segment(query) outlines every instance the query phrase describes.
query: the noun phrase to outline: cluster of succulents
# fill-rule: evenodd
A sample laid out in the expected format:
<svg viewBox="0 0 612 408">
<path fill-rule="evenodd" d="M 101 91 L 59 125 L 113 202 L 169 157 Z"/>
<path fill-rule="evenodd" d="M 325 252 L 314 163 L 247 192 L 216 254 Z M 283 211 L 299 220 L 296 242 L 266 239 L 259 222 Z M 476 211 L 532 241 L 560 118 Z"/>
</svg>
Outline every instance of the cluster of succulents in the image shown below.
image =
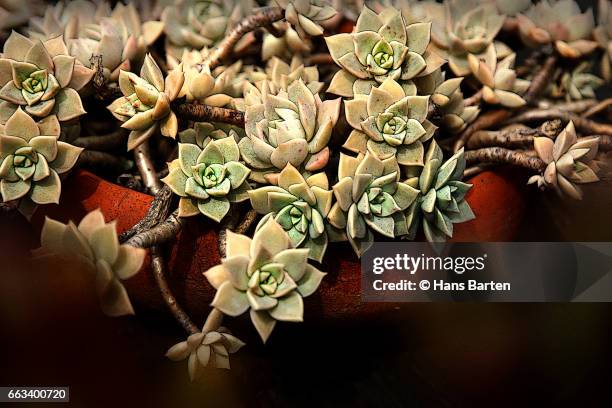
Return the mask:
<svg viewBox="0 0 612 408">
<path fill-rule="evenodd" d="M 37 256 L 44 257 L 46 261 L 54 263 L 63 262 L 67 259 L 73 261 L 77 261 L 89 271 L 93 271 L 95 284 L 102 311 L 109 316 L 120 316 L 135 313 L 125 288 L 121 281 L 128 279 L 133 276 L 141 269 L 147 250 L 119 244 L 115 222 L 106 223 L 103 214 L 99 209 L 87 214 L 77 226 L 71 220 L 67 225 L 47 217 L 41 233 L 41 246 L 37 251 Z"/>
<path fill-rule="evenodd" d="M 128 141 L 128 151 L 133 149 L 151 137 L 158 128 L 163 136 L 175 138 L 178 131 L 178 120 L 171 108 L 171 103 L 180 94 L 184 81 L 184 74 L 181 67 L 176 68 L 164 78 L 160 68 L 151 56 L 147 54 L 139 76 L 129 71 L 121 71 L 119 77 L 119 86 L 123 96 L 112 102 L 108 108 L 115 117 L 123 123 L 122 127 L 131 130 Z"/>
<path fill-rule="evenodd" d="M 534 138 L 534 147 L 537 154 L 547 165 L 542 175 L 536 175 L 529 178 L 529 183 L 537 184 L 540 188 L 551 187 L 573 199 L 581 199 L 583 194 L 578 184 L 592 183 L 599 180 L 596 173 L 598 166 L 595 160 L 598 151 L 599 137 L 578 138 L 576 132 L 574 123 L 570 121 L 564 130 L 559 134 L 555 140 L 545 137 Z"/>
<path fill-rule="evenodd" d="M 574 0 L 443 0 L 331 0 L 331 5 L 323 0 L 149 0 L 125 3 L 106 0 L 59 0 L 43 9 L 12 0 L 0 0 L 0 193 L 3 209 L 13 204 L 28 217 L 41 205 L 60 202 L 61 181 L 73 167 L 84 167 L 99 154 L 101 175 L 108 178 L 116 166 L 132 188 L 157 195 L 156 203 L 173 194 L 165 210 L 172 214 L 166 221 L 136 235 L 164 231 L 175 221 L 179 229 L 188 217 L 207 219 L 206 226 L 228 231 L 219 237 L 221 262 L 203 274 L 216 291 L 209 317 L 249 315 L 255 328 L 265 343 L 278 321 L 301 322 L 304 316 L 304 300 L 318 289 L 325 274 L 307 262 L 325 265 L 330 247 L 345 240 L 360 258 L 376 240 L 425 240 L 436 243 L 452 238 L 458 224 L 474 219 L 468 194 L 473 186 L 462 178 L 511 156 L 537 174 L 528 181 L 576 199 L 583 197 L 579 185 L 598 181 L 600 153 L 612 131 L 595 119 L 608 113 L 595 92 L 604 83 L 591 68 L 598 61 L 601 76 L 610 82 L 612 61 L 612 7 L 609 0 L 599 0 L 597 26 L 591 9 L 583 11 Z M 93 271 L 103 311 L 112 316 L 134 313 L 122 281 L 139 272 L 147 251 L 120 243 L 114 223 L 107 224 L 99 210 L 87 215 L 79 225 L 47 220 L 43 229 L 41 254 L 79 259 Z M 199 378 L 205 367 L 229 368 L 229 355 L 245 345 L 224 328 L 207 320 L 200 333 L 198 324 L 185 325 L 189 337 L 168 350 L 167 357 L 175 361 L 187 359 L 190 378 Z M 524 114 L 522 121 L 532 121 L 530 109 L 543 98 L 556 109 L 535 112 L 554 116 L 563 105 L 584 107 L 585 120 L 570 122 L 559 136 L 535 137 L 523 127 L 515 127 L 511 118 Z M 476 131 L 501 128 L 503 133 L 515 130 L 522 148 L 508 148 L 499 137 L 488 151 L 477 151 L 468 144 Z M 153 266 L 163 263 L 163 243 L 156 239 L 126 241 L 138 246 L 154 240 Z M 541 91 L 540 66 L 546 66 L 553 65 Z M 112 163 L 133 159 L 139 172 Z"/>
</svg>

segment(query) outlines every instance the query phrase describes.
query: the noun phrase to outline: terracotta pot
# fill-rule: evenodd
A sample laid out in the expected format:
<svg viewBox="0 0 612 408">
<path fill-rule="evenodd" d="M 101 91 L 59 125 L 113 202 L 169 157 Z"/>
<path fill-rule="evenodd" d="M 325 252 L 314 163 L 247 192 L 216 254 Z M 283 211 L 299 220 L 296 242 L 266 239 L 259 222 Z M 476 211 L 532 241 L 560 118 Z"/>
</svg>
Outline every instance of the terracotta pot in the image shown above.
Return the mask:
<svg viewBox="0 0 612 408">
<path fill-rule="evenodd" d="M 105 181 L 88 172 L 78 171 L 64 182 L 64 191 L 59 205 L 40 207 L 33 219 L 33 224 L 38 232 L 46 216 L 66 222 L 70 219 L 78 222 L 88 211 L 100 208 L 107 221 L 116 220 L 118 231 L 122 232 L 128 229 L 144 216 L 151 202 L 152 197 Z M 220 261 L 217 242 L 217 226 L 201 217 L 191 219 L 180 234 L 167 259 L 172 289 L 180 304 L 196 319 L 204 317 L 215 292 L 201 274 Z M 516 180 L 522 178 L 512 174 L 484 172 L 469 181 L 475 185 L 466 198 L 477 216 L 475 220 L 455 226 L 454 241 L 512 241 L 522 218 L 525 206 L 524 195 Z M 363 317 L 400 306 L 392 303 L 362 303 L 360 299 L 360 263 L 347 244 L 334 244 L 332 256 L 327 256 L 322 269 L 329 272 L 317 293 L 307 300 L 306 313 L 309 319 L 320 317 Z M 125 283 L 135 307 L 166 309 L 146 261 L 142 271 Z"/>
</svg>

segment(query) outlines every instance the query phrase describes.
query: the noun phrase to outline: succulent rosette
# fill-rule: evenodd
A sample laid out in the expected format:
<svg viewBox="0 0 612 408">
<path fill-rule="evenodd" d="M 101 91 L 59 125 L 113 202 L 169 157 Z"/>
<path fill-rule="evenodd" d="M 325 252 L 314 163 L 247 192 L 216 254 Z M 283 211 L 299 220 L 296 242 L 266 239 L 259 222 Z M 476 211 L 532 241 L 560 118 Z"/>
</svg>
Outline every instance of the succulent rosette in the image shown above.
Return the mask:
<svg viewBox="0 0 612 408">
<path fill-rule="evenodd" d="M 246 344 L 234 336 L 225 327 L 221 327 L 216 330 L 191 334 L 186 340 L 178 343 L 171 347 L 166 353 L 166 357 L 173 361 L 180 361 L 188 359 L 188 370 L 191 381 L 198 379 L 203 373 L 203 369 L 211 365 L 217 368 L 230 369 L 229 355 L 236 352 Z"/>
<path fill-rule="evenodd" d="M 265 186 L 248 192 L 252 207 L 260 214 L 265 215 L 259 223 L 258 228 L 262 227 L 271 218 L 277 221 L 287 233 L 293 247 L 302 247 L 310 249 L 309 257 L 321 263 L 328 244 L 325 220 L 331 208 L 333 193 L 329 188 L 329 184 L 326 174 L 321 172 L 305 178 L 290 163 L 280 173 L 277 186 Z"/>
<path fill-rule="evenodd" d="M 139 15 L 133 4 L 126 5 L 118 3 L 108 17 L 98 17 L 95 22 L 81 25 L 79 37 L 69 41 L 70 54 L 74 56 L 85 66 L 94 68 L 91 60 L 91 56 L 100 56 L 105 80 L 112 83 L 117 82 L 121 70 L 132 71 L 140 68 L 145 56 L 147 47 L 154 43 L 163 30 L 163 24 L 158 21 L 149 21 L 142 23 Z"/>
<path fill-rule="evenodd" d="M 146 55 L 144 62 L 139 76 L 133 73 L 121 70 L 119 77 L 119 86 L 123 95 L 107 107 L 115 117 L 122 122 L 122 127 L 131 130 L 128 140 L 128 151 L 133 149 L 150 138 L 159 127 L 163 136 L 175 138 L 178 131 L 178 120 L 170 105 L 173 100 L 177 97 L 184 83 L 184 76 L 181 66 L 171 71 L 165 79 L 159 67 L 150 55 Z"/>
<path fill-rule="evenodd" d="M 468 54 L 478 55 L 484 53 L 490 44 L 494 44 L 498 49 L 499 56 L 504 57 L 510 52 L 509 48 L 501 43 L 493 41 L 504 24 L 505 16 L 499 12 L 495 2 L 482 2 L 474 0 L 450 0 L 443 4 L 428 0 L 419 5 L 432 22 L 432 43 L 439 54 L 448 59 L 449 66 L 456 76 L 467 76 L 470 72 L 468 61 Z"/>
<path fill-rule="evenodd" d="M 329 212 L 328 219 L 331 225 L 337 229 L 344 232 L 355 252 L 359 257 L 371 246 L 374 240 L 374 231 L 388 238 L 398 237 L 407 234 L 406 218 L 403 213 L 414 201 L 418 195 L 418 190 L 405 183 L 400 182 L 400 169 L 394 157 L 382 160 L 368 153 L 364 156 L 353 157 L 341 153 L 338 171 L 338 181 L 333 187 L 336 202 Z"/>
<path fill-rule="evenodd" d="M 268 86 L 264 83 L 261 98 L 249 98 L 245 95 L 246 110 L 245 119 L 245 129 L 247 137 L 242 139 L 239 144 L 242 158 L 252 170 L 251 180 L 266 184 L 266 175 L 275 175 L 288 164 L 312 172 L 322 169 L 328 162 L 330 153 L 327 145 L 331 137 L 332 131 L 338 120 L 341 102 L 340 98 L 322 102 L 318 94 L 314 94 L 300 78 L 288 86 L 286 91 L 282 90 L 276 95 L 268 93 Z"/>
<path fill-rule="evenodd" d="M 106 223 L 101 210 L 94 210 L 86 215 L 77 226 L 71 220 L 67 225 L 52 219 L 46 218 L 41 234 L 41 247 L 36 251 L 37 259 L 58 264 L 58 256 L 62 264 L 73 261 L 86 266 L 95 276 L 95 286 L 102 311 L 107 315 L 111 317 L 135 314 L 126 290 L 121 281 L 128 279 L 138 273 L 144 261 L 147 250 L 119 244 L 115 222 Z"/>
<path fill-rule="evenodd" d="M 74 57 L 70 56 L 62 38 L 58 37 L 42 42 L 38 40 L 31 40 L 17 33 L 13 32 L 4 44 L 3 54 L 0 60 L 0 99 L 4 101 L 0 105 L 0 122 L 5 122 L 12 113 L 20 106 L 30 115 L 41 118 L 50 115 L 55 115 L 60 122 L 74 119 L 85 113 L 80 97 L 77 91 L 87 84 L 93 75 L 93 71 L 76 62 Z"/>
<path fill-rule="evenodd" d="M 239 162 L 240 155 L 235 138 L 227 137 L 217 140 L 210 140 L 202 150 L 197 145 L 179 143 L 179 158 L 168 164 L 169 175 L 161 180 L 170 187 L 174 193 L 181 197 L 179 205 L 179 217 L 185 217 L 201 214 L 217 222 L 221 221 L 230 210 L 231 203 L 247 200 L 250 186 L 246 180 L 250 171 L 246 166 Z"/>
<path fill-rule="evenodd" d="M 221 264 L 210 269 L 204 274 L 211 285 L 218 290 L 211 305 L 230 316 L 239 316 L 249 310 L 252 323 L 265 343 L 278 321 L 299 322 L 303 321 L 303 298 L 312 295 L 317 289 L 326 274 L 308 263 L 309 248 L 293 248 L 288 234 L 274 219 L 270 219 L 257 230 L 252 238 L 234 233 L 228 230 L 226 240 L 226 257 Z"/>
<path fill-rule="evenodd" d="M 0 125 L 0 190 L 3 201 L 21 200 L 20 209 L 29 216 L 34 204 L 43 204 L 58 203 L 61 191 L 61 183 L 59 175 L 68 172 L 74 165 L 83 149 L 58 140 L 60 133 L 60 126 L 56 116 L 49 116 L 37 123 L 19 107 L 4 126 Z"/>
<path fill-rule="evenodd" d="M 29 38 L 38 39 L 44 41 L 51 38 L 62 36 L 67 41 L 78 38 L 82 28 L 86 25 L 93 24 L 100 18 L 109 16 L 111 11 L 110 3 L 103 1 L 76 0 L 63 0 L 47 5 L 40 17 L 34 17 L 29 21 L 28 34 Z"/>
<path fill-rule="evenodd" d="M 598 25 L 593 32 L 593 36 L 599 46 L 604 52 L 600 63 L 601 74 L 606 81 L 610 82 L 612 79 L 612 3 L 608 0 L 599 0 L 597 12 L 598 18 Z"/>
<path fill-rule="evenodd" d="M 39 15 L 43 11 L 42 2 L 38 0 L 26 3 L 20 0 L 0 0 L 0 33 L 13 29 L 25 24 L 35 16 Z"/>
<path fill-rule="evenodd" d="M 199 63 L 188 66 L 183 65 L 185 74 L 185 81 L 183 87 L 179 96 L 185 96 L 186 100 L 190 102 L 196 100 L 207 105 L 217 107 L 222 107 L 228 105 L 232 101 L 232 97 L 225 93 L 229 90 L 234 74 L 233 70 L 222 71 L 218 76 L 212 74 L 208 66 Z"/>
<path fill-rule="evenodd" d="M 559 98 L 564 97 L 568 102 L 574 100 L 581 100 L 587 98 L 596 98 L 595 90 L 604 84 L 604 80 L 588 72 L 591 67 L 590 63 L 586 61 L 579 65 L 570 72 L 562 72 L 558 81 L 551 86 L 550 91 L 550 95 L 555 98 Z"/>
<path fill-rule="evenodd" d="M 323 35 L 324 29 L 317 23 L 328 20 L 335 16 L 337 12 L 334 8 L 322 1 L 318 0 L 273 0 L 281 8 L 285 10 L 285 19 L 295 27 L 298 33 L 304 33 L 311 36 L 318 36 Z"/>
<path fill-rule="evenodd" d="M 376 88 L 372 88 L 368 96 L 356 98 L 345 102 L 345 115 L 348 122 L 354 129 L 345 143 L 343 147 L 357 153 L 364 153 L 369 152 L 380 159 L 395 157 L 400 165 L 422 165 L 423 151 L 423 143 L 432 137 L 437 128 L 427 120 L 429 96 L 406 95 L 405 91 L 394 79 L 389 78 Z"/>
<path fill-rule="evenodd" d="M 466 164 L 462 148 L 444 163 L 442 151 L 435 141 L 432 141 L 427 152 L 424 165 L 419 175 L 411 178 L 406 182 L 420 191 L 419 196 L 406 212 L 407 224 L 409 232 L 407 237 L 414 238 L 421 220 L 426 239 L 431 242 L 444 242 L 447 238 L 451 238 L 453 234 L 453 224 L 469 221 L 475 217 L 465 198 L 466 193 L 471 189 L 472 185 L 461 181 Z"/>
<path fill-rule="evenodd" d="M 195 122 L 192 128 L 189 128 L 179 133 L 179 139 L 180 143 L 194 144 L 202 148 L 203 148 L 211 141 L 222 139 L 229 137 L 233 138 L 237 144 L 241 137 L 237 132 L 243 130 L 229 125 L 219 124 L 213 125 L 212 123 L 204 122 Z"/>
<path fill-rule="evenodd" d="M 526 45 L 534 47 L 549 44 L 553 44 L 561 56 L 568 58 L 579 58 L 592 52 L 597 48 L 597 43 L 590 40 L 591 35 L 595 26 L 593 11 L 589 8 L 586 12 L 582 13 L 578 4 L 573 0 L 543 0 L 533 5 L 524 14 L 517 14 L 519 31 L 521 38 Z"/>
<path fill-rule="evenodd" d="M 482 99 L 489 104 L 500 105 L 511 108 L 517 108 L 525 105 L 526 101 L 521 96 L 529 87 L 530 81 L 520 79 L 513 68 L 516 55 L 513 53 L 498 62 L 496 51 L 494 46 L 490 45 L 483 58 L 479 58 L 473 55 L 468 56 L 469 65 L 473 75 L 482 85 Z"/>
<path fill-rule="evenodd" d="M 573 122 L 570 121 L 564 130 L 559 134 L 555 140 L 545 137 L 534 137 L 534 147 L 538 155 L 547 165 L 542 175 L 531 176 L 528 184 L 535 183 L 541 188 L 551 187 L 561 193 L 578 200 L 582 199 L 583 194 L 578 184 L 592 183 L 599 180 L 596 173 L 598 166 L 594 160 L 597 154 L 599 145 L 599 137 L 587 137 L 578 139 Z"/>
<path fill-rule="evenodd" d="M 273 23 L 274 28 L 283 34 L 277 37 L 269 33 L 265 33 L 262 43 L 262 51 L 261 58 L 266 61 L 274 57 L 290 60 L 294 56 L 309 53 L 313 47 L 312 41 L 308 38 L 301 38 L 296 30 L 286 22 L 281 21 Z"/>
<path fill-rule="evenodd" d="M 388 78 L 400 81 L 410 81 L 416 77 L 429 74 L 445 62 L 435 54 L 427 51 L 430 40 L 431 23 L 414 23 L 407 26 L 400 12 L 392 8 L 385 8 L 379 15 L 368 8 L 364 7 L 357 21 L 353 32 L 334 35 L 325 38 L 328 48 L 333 59 L 342 69 L 336 73 L 332 79 L 328 92 L 347 97 L 351 97 L 357 94 L 368 94 L 370 89 Z"/>
<path fill-rule="evenodd" d="M 221 41 L 232 27 L 239 22 L 242 17 L 253 8 L 252 1 L 248 0 L 178 0 L 173 4 L 166 7 L 163 12 L 161 18 L 164 25 L 164 31 L 167 37 L 166 50 L 168 54 L 177 59 L 181 57 L 184 50 L 199 50 L 205 47 L 211 47 Z"/>
<path fill-rule="evenodd" d="M 415 82 L 418 94 L 425 95 L 430 95 L 430 101 L 435 107 L 434 115 L 432 115 L 431 121 L 445 130 L 455 133 L 461 132 L 470 123 L 475 120 L 480 111 L 479 106 L 465 106 L 465 101 L 460 86 L 464 77 L 458 77 L 445 80 L 445 72 L 439 69 L 428 75 L 417 79 Z"/>
</svg>

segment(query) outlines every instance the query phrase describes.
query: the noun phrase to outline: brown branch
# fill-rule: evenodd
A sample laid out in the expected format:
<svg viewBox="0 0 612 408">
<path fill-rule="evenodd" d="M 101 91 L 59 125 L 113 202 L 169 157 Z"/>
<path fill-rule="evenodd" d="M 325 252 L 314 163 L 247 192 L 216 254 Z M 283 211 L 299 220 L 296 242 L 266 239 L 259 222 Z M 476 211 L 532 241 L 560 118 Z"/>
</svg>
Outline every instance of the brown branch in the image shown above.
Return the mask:
<svg viewBox="0 0 612 408">
<path fill-rule="evenodd" d="M 91 67 L 94 71 L 94 75 L 92 79 L 92 83 L 95 91 L 95 97 L 100 100 L 113 100 L 123 95 L 118 87 L 109 87 L 104 75 L 103 66 L 103 55 L 92 55 L 89 60 Z"/>
<path fill-rule="evenodd" d="M 214 107 L 202 104 L 188 104 L 184 103 L 174 107 L 174 112 L 181 118 L 198 122 L 203 122 L 207 121 L 227 123 L 241 127 L 244 127 L 245 123 L 244 113 L 240 111 L 226 108 Z"/>
<path fill-rule="evenodd" d="M 152 228 L 136 234 L 126 241 L 125 244 L 139 248 L 148 248 L 170 241 L 175 238 L 185 224 L 185 219 L 178 216 L 178 210 L 175 210 L 166 220 Z"/>
<path fill-rule="evenodd" d="M 609 98 L 602 101 L 591 107 L 582 114 L 583 117 L 587 118 L 591 116 L 595 115 L 605 110 L 611 106 L 612 106 L 612 98 Z"/>
<path fill-rule="evenodd" d="M 119 241 L 123 243 L 134 235 L 139 234 L 152 228 L 167 218 L 169 214 L 173 196 L 174 196 L 172 191 L 168 186 L 164 185 L 155 196 L 145 216 L 136 224 L 128 230 L 119 235 Z"/>
<path fill-rule="evenodd" d="M 237 226 L 234 231 L 235 232 L 239 234 L 245 234 L 249 229 L 252 225 L 256 219 L 258 214 L 254 209 L 250 209 L 244 216 L 241 221 Z"/>
<path fill-rule="evenodd" d="M 228 230 L 234 230 L 235 227 L 239 220 L 240 215 L 240 211 L 230 211 L 229 215 L 224 219 L 219 231 L 218 236 L 218 247 L 220 258 L 226 258 L 226 238 Z"/>
<path fill-rule="evenodd" d="M 258 28 L 263 27 L 284 18 L 284 10 L 279 7 L 263 7 L 244 19 L 235 27 L 231 31 L 217 47 L 211 53 L 205 62 L 212 70 L 220 65 L 222 60 L 226 59 L 231 53 L 238 41 L 246 34 Z"/>
<path fill-rule="evenodd" d="M 304 64 L 309 66 L 312 65 L 334 65 L 335 63 L 333 59 L 330 54 L 326 53 L 316 53 L 318 54 L 313 54 L 305 58 L 304 63 Z"/>
<path fill-rule="evenodd" d="M 539 96 L 546 88 L 549 84 L 551 75 L 554 70 L 557 61 L 557 57 L 554 55 L 548 57 L 539 72 L 534 76 L 528 89 L 523 97 L 528 105 L 533 104 L 537 100 Z"/>
<path fill-rule="evenodd" d="M 554 108 L 558 109 L 572 112 L 576 113 L 580 113 L 585 111 L 596 105 L 598 101 L 595 99 L 585 99 L 578 101 L 563 102 L 555 103 L 551 103 L 551 101 L 542 101 L 538 103 L 538 109 L 547 109 Z"/>
<path fill-rule="evenodd" d="M 72 142 L 73 145 L 90 150 L 98 150 L 100 151 L 113 150 L 121 147 L 125 144 L 127 133 L 125 129 L 121 128 L 113 132 L 105 135 L 95 136 L 87 136 L 79 137 Z"/>
<path fill-rule="evenodd" d="M 539 128 L 523 128 L 505 129 L 497 131 L 490 131 L 482 130 L 474 133 L 466 145 L 470 149 L 477 149 L 482 147 L 495 146 L 500 146 L 508 148 L 514 148 L 523 149 L 533 147 L 533 137 L 545 137 L 554 138 L 560 131 L 562 127 L 562 122 L 557 119 L 550 121 L 544 122 Z"/>
<path fill-rule="evenodd" d="M 539 158 L 531 156 L 522 152 L 507 149 L 499 147 L 489 147 L 476 150 L 465 151 L 465 158 L 468 165 L 477 165 L 483 163 L 499 163 L 508 164 L 525 168 L 539 172 L 543 171 L 547 164 Z"/>
<path fill-rule="evenodd" d="M 97 170 L 118 173 L 124 172 L 132 168 L 132 162 L 120 156 L 116 156 L 108 153 L 92 150 L 83 150 L 80 155 L 76 165 L 82 168 L 96 169 Z"/>
<path fill-rule="evenodd" d="M 157 285 L 164 300 L 170 311 L 174 317 L 188 333 L 193 334 L 200 332 L 197 327 L 191 320 L 185 311 L 181 307 L 172 293 L 166 280 L 165 263 L 158 247 L 151 248 L 152 258 L 152 269 Z"/>
<path fill-rule="evenodd" d="M 506 120 L 512 115 L 513 111 L 509 109 L 497 109 L 486 113 L 482 115 L 477 119 L 461 133 L 454 145 L 455 152 L 465 145 L 476 131 L 487 129 L 496 125 Z M 539 72 L 534 77 L 529 88 L 523 97 L 528 104 L 532 103 L 538 98 L 540 94 L 546 87 L 556 63 L 556 56 L 550 56 L 546 61 Z"/>
<path fill-rule="evenodd" d="M 552 108 L 550 109 L 536 109 L 527 111 L 512 118 L 512 123 L 520 123 L 555 119 L 559 119 L 566 123 L 572 120 L 577 130 L 587 134 L 600 134 L 612 136 L 612 125 L 596 122 L 577 115 L 571 112 L 565 111 L 558 109 Z"/>
<path fill-rule="evenodd" d="M 152 194 L 156 194 L 161 189 L 163 185 L 157 176 L 150 154 L 149 141 L 145 141 L 139 145 L 134 150 L 134 158 L 144 185 Z"/>
<path fill-rule="evenodd" d="M 608 135 L 590 135 L 589 138 L 594 137 L 598 137 L 599 139 L 599 143 L 598 147 L 599 151 L 608 152 L 608 151 L 612 151 L 612 136 Z M 583 139 L 584 138 L 579 138 L 579 140 Z"/>
</svg>

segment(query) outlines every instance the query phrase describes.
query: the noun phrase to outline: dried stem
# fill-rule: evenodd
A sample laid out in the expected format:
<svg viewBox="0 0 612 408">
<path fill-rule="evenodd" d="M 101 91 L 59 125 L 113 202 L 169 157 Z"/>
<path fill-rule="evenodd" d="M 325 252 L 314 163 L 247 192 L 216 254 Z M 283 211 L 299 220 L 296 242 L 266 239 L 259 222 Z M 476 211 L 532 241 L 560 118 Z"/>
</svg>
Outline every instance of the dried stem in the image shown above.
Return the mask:
<svg viewBox="0 0 612 408">
<path fill-rule="evenodd" d="M 466 145 L 470 149 L 474 149 L 491 146 L 500 146 L 508 148 L 516 148 L 521 149 L 533 147 L 533 137 L 545 137 L 554 138 L 559 132 L 563 124 L 559 119 L 545 122 L 539 128 L 519 128 L 505 129 L 498 131 L 490 131 L 482 130 L 474 133 Z"/>
<path fill-rule="evenodd" d="M 170 289 L 165 274 L 165 263 L 158 247 L 151 248 L 152 258 L 152 270 L 161 294 L 170 311 L 174 317 L 188 333 L 193 334 L 200 332 L 197 327 L 191 320 L 184 310 L 180 306 Z"/>
<path fill-rule="evenodd" d="M 218 236 L 218 248 L 221 259 L 226 257 L 226 238 L 228 230 L 234 230 L 235 227 L 239 220 L 240 215 L 240 211 L 231 211 L 228 216 L 224 219 L 219 231 Z"/>
<path fill-rule="evenodd" d="M 482 115 L 463 131 L 455 143 L 453 150 L 456 152 L 465 145 L 476 131 L 487 129 L 492 127 L 508 119 L 514 113 L 509 109 L 497 109 L 486 113 Z M 527 104 L 532 104 L 546 87 L 549 81 L 550 76 L 556 64 L 556 56 L 549 56 L 539 72 L 535 75 L 527 92 L 525 93 L 524 98 Z"/>
<path fill-rule="evenodd" d="M 241 21 L 225 38 L 214 50 L 209 56 L 206 62 L 211 70 L 220 65 L 222 60 L 226 59 L 231 53 L 238 41 L 246 34 L 260 27 L 265 27 L 276 21 L 281 20 L 284 16 L 284 10 L 279 7 L 263 7 Z"/>
<path fill-rule="evenodd" d="M 117 87 L 109 87 L 105 78 L 103 68 L 103 55 L 92 55 L 89 61 L 94 72 L 92 83 L 95 90 L 95 97 L 100 100 L 113 100 L 122 95 L 120 89 Z"/>
<path fill-rule="evenodd" d="M 149 142 L 145 141 L 139 145 L 134 150 L 134 158 L 138 169 L 141 175 L 144 185 L 152 194 L 156 194 L 161 189 L 163 185 L 157 176 L 150 154 Z"/>
<path fill-rule="evenodd" d="M 612 106 L 612 98 L 608 98 L 598 103 L 587 110 L 581 115 L 585 118 L 587 118 L 597 114 L 605 110 L 609 107 Z"/>
<path fill-rule="evenodd" d="M 612 151 L 612 136 L 608 135 L 591 135 L 588 137 L 599 137 L 599 151 L 608 152 L 608 151 Z M 579 140 L 581 139 L 583 138 L 579 138 Z"/>
<path fill-rule="evenodd" d="M 72 142 L 73 145 L 90 150 L 106 151 L 120 148 L 125 144 L 127 133 L 125 129 L 120 128 L 113 132 L 105 135 L 95 136 L 87 136 L 79 137 Z"/>
<path fill-rule="evenodd" d="M 120 242 L 124 242 L 133 236 L 148 230 L 152 228 L 168 217 L 172 203 L 173 193 L 168 186 L 164 185 L 155 196 L 144 218 L 143 218 L 129 230 L 122 233 L 119 237 Z"/>
<path fill-rule="evenodd" d="M 499 163 L 508 164 L 525 168 L 538 172 L 544 171 L 546 163 L 539 158 L 532 156 L 520 151 L 516 151 L 498 147 L 489 147 L 476 150 L 465 151 L 465 158 L 468 165 L 472 164 L 491 163 Z"/>
<path fill-rule="evenodd" d="M 333 59 L 330 54 L 326 53 L 316 53 L 318 54 L 313 54 L 305 58 L 304 64 L 309 66 L 312 65 L 334 65 L 335 63 Z"/>
<path fill-rule="evenodd" d="M 240 223 L 241 224 L 238 224 L 234 231 L 238 234 L 245 234 L 253 224 L 257 217 L 257 213 L 254 209 L 250 209 L 244 216 Z"/>
<path fill-rule="evenodd" d="M 209 314 L 203 326 L 202 333 L 206 333 L 217 330 L 221 325 L 223 320 L 224 314 L 216 308 L 213 308 Z"/>
<path fill-rule="evenodd" d="M 121 173 L 128 170 L 132 167 L 132 163 L 123 157 L 110 154 L 109 153 L 92 150 L 83 150 L 81 153 L 77 162 L 77 167 L 93 169 L 108 172 Z"/>
<path fill-rule="evenodd" d="M 580 113 L 585 111 L 589 109 L 597 104 L 597 99 L 583 99 L 585 100 L 566 102 L 553 103 L 549 100 L 544 100 L 539 102 L 537 108 L 544 109 L 555 108 L 576 113 Z"/>
<path fill-rule="evenodd" d="M 512 123 L 522 123 L 526 122 L 547 120 L 554 119 L 560 119 L 564 122 L 574 121 L 573 122 L 576 128 L 580 131 L 587 134 L 600 134 L 612 136 L 612 125 L 596 122 L 577 115 L 571 112 L 565 111 L 558 109 L 552 108 L 550 109 L 536 109 L 527 111 L 512 118 Z"/>
<path fill-rule="evenodd" d="M 125 244 L 139 248 L 149 248 L 175 239 L 177 235 L 185 224 L 185 219 L 178 216 L 178 208 L 164 221 L 152 228 L 136 234 L 126 241 Z"/>
<path fill-rule="evenodd" d="M 495 164 L 489 163 L 483 163 L 481 164 L 469 167 L 464 170 L 463 177 L 465 179 L 473 177 L 482 172 L 485 171 L 490 168 Z"/>
<path fill-rule="evenodd" d="M 240 111 L 226 108 L 214 107 L 202 104 L 184 104 L 176 105 L 174 112 L 181 118 L 198 122 L 202 122 L 209 121 L 226 123 L 242 127 L 244 127 L 245 123 L 244 113 Z"/>
</svg>

